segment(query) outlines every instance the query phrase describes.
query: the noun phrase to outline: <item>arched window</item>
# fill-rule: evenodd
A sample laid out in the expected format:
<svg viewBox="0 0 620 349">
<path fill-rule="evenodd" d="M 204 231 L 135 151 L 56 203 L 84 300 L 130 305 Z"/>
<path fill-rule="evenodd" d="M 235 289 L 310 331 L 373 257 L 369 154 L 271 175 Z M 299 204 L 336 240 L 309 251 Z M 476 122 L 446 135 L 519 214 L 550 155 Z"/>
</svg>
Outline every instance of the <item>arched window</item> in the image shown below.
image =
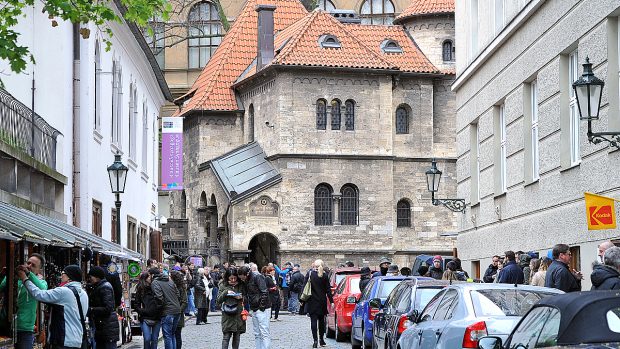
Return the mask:
<svg viewBox="0 0 620 349">
<path fill-rule="evenodd" d="M 188 44 L 189 64 L 189 68 L 200 68 L 204 67 L 221 42 L 222 34 L 221 23 L 217 7 L 213 4 L 209 2 L 202 2 L 193 6 L 189 13 L 188 21 L 189 26 L 188 33 L 189 40 Z"/>
<path fill-rule="evenodd" d="M 326 130 L 327 118 L 326 105 L 326 101 L 323 99 L 319 99 L 318 101 L 317 99 L 316 110 L 316 126 L 318 130 Z"/>
<path fill-rule="evenodd" d="M 331 124 L 332 130 L 340 130 L 341 122 L 341 103 L 339 100 L 335 99 L 331 101 Z"/>
<path fill-rule="evenodd" d="M 186 194 L 184 189 L 181 194 L 181 218 L 183 219 L 187 218 L 186 213 L 187 209 Z"/>
<path fill-rule="evenodd" d="M 329 0 L 319 0 L 318 3 L 318 8 L 329 12 L 335 10 L 336 8 L 333 2 Z"/>
<path fill-rule="evenodd" d="M 365 0 L 361 7 L 360 13 L 360 17 L 363 24 L 382 24 L 391 25 L 395 17 L 395 12 L 393 3 L 389 0 Z"/>
<path fill-rule="evenodd" d="M 450 62 L 454 60 L 453 49 L 453 44 L 451 40 L 447 40 L 443 42 L 442 47 L 442 51 L 443 61 L 446 62 Z"/>
<path fill-rule="evenodd" d="M 340 219 L 341 225 L 358 225 L 358 188 L 351 184 L 345 184 L 341 189 L 341 197 L 339 210 L 340 212 Z"/>
<path fill-rule="evenodd" d="M 410 227 L 411 225 L 411 210 L 410 203 L 405 199 L 401 199 L 397 204 L 397 227 Z"/>
<path fill-rule="evenodd" d="M 202 208 L 206 208 L 208 204 L 207 203 L 206 193 L 203 191 L 201 194 L 199 202 L 199 207 Z"/>
<path fill-rule="evenodd" d="M 401 106 L 397 108 L 396 113 L 396 133 L 399 134 L 405 134 L 409 133 L 409 113 L 407 109 L 403 106 Z"/>
<path fill-rule="evenodd" d="M 112 143 L 113 143 L 120 147 L 122 138 L 122 125 L 120 121 L 122 114 L 122 104 L 123 106 L 122 98 L 123 94 L 122 79 L 122 67 L 119 61 L 113 61 L 112 74 Z"/>
<path fill-rule="evenodd" d="M 345 124 L 346 130 L 354 130 L 355 126 L 355 101 L 351 100 L 347 100 L 345 103 Z"/>
<path fill-rule="evenodd" d="M 324 226 L 333 224 L 333 214 L 332 195 L 333 191 L 331 187 L 327 184 L 320 184 L 315 188 L 314 197 L 314 201 L 315 223 L 316 226 Z"/>
<path fill-rule="evenodd" d="M 95 80 L 94 89 L 95 87 L 94 96 L 94 108 L 95 106 L 94 114 L 95 118 L 94 123 L 94 129 L 100 131 L 101 129 L 101 115 L 100 111 L 101 107 L 101 71 L 101 59 L 100 46 L 99 41 L 96 41 L 95 46 L 95 75 L 94 73 Z"/>
<path fill-rule="evenodd" d="M 248 130 L 247 128 L 248 136 L 248 142 L 253 142 L 254 140 L 254 108 L 252 103 L 249 107 L 248 116 L 248 120 L 247 124 Z"/>
</svg>

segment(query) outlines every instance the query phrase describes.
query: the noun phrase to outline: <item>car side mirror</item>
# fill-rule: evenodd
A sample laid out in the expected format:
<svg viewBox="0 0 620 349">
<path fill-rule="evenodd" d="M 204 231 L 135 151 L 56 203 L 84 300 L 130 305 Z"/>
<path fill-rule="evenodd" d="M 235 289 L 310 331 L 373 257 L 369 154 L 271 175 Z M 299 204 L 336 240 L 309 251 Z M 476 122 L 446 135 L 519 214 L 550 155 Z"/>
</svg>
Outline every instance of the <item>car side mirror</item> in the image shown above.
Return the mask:
<svg viewBox="0 0 620 349">
<path fill-rule="evenodd" d="M 375 298 L 369 301 L 369 305 L 371 308 L 375 308 L 380 309 L 382 308 L 382 306 L 380 298 Z"/>
<path fill-rule="evenodd" d="M 501 349 L 502 347 L 502 342 L 501 338 L 493 336 L 487 336 L 481 338 L 478 343 L 478 348 L 481 349 Z"/>
<path fill-rule="evenodd" d="M 419 317 L 419 313 L 418 310 L 412 310 L 408 316 L 408 318 L 411 322 L 415 323 L 418 317 Z"/>
</svg>

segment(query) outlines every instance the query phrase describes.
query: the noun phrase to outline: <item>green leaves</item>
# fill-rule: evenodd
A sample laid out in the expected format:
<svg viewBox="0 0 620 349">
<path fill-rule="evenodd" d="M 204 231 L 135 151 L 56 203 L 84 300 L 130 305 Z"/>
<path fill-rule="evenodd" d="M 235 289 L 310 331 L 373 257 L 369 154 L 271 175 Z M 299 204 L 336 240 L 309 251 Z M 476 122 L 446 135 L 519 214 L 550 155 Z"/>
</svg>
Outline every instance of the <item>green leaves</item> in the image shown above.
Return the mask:
<svg viewBox="0 0 620 349">
<path fill-rule="evenodd" d="M 59 19 L 73 23 L 78 23 L 83 25 L 80 31 L 83 38 L 88 40 L 90 33 L 87 24 L 91 23 L 102 27 L 101 29 L 107 36 L 104 40 L 107 52 L 111 47 L 112 30 L 104 25 L 109 22 L 119 22 L 126 21 L 135 23 L 143 28 L 151 18 L 158 16 L 167 20 L 172 7 L 167 0 L 120 0 L 126 11 L 122 18 L 115 13 L 113 0 L 42 0 L 43 6 L 43 13 L 47 13 L 51 27 L 57 27 Z M 24 12 L 34 4 L 34 0 L 5 0 L 0 8 L 0 59 L 9 61 L 12 72 L 19 73 L 26 68 L 28 60 L 35 64 L 34 58 L 27 47 L 18 45 L 18 38 L 20 34 L 15 31 L 14 27 L 20 18 L 25 16 Z"/>
</svg>

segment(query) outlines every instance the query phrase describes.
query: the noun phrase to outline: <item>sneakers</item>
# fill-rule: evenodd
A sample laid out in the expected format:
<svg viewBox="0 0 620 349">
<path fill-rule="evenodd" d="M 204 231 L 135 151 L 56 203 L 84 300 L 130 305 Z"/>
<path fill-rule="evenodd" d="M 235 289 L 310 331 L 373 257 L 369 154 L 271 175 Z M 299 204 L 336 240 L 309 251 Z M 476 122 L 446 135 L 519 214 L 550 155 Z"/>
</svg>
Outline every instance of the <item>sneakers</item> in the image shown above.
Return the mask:
<svg viewBox="0 0 620 349">
<path fill-rule="evenodd" d="M 279 320 L 276 319 L 270 319 L 270 322 L 275 322 Z"/>
<path fill-rule="evenodd" d="M 318 343 L 315 341 L 313 344 L 312 348 L 314 348 L 312 349 L 318 348 Z"/>
<path fill-rule="evenodd" d="M 321 339 L 320 337 L 320 341 L 319 342 L 321 347 L 323 347 L 327 346 L 327 345 L 322 337 Z"/>
</svg>

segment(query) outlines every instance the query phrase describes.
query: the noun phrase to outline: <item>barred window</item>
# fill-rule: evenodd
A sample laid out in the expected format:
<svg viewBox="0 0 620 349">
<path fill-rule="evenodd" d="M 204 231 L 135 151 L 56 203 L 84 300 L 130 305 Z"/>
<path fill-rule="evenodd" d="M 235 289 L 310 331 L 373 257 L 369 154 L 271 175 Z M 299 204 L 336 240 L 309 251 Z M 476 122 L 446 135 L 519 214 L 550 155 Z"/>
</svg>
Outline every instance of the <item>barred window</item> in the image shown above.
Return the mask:
<svg viewBox="0 0 620 349">
<path fill-rule="evenodd" d="M 452 41 L 448 40 L 445 40 L 443 44 L 442 50 L 443 54 L 443 61 L 445 62 L 449 62 L 454 60 L 453 51 L 453 45 Z"/>
<path fill-rule="evenodd" d="M 333 218 L 332 209 L 333 211 L 332 200 L 332 196 L 333 190 L 329 185 L 325 184 L 320 184 L 315 188 L 314 197 L 315 225 L 320 226 L 332 225 L 333 223 L 332 216 Z"/>
<path fill-rule="evenodd" d="M 331 124 L 332 130 L 340 130 L 341 122 L 341 103 L 339 100 L 335 99 L 331 101 Z"/>
<path fill-rule="evenodd" d="M 318 130 L 326 130 L 327 118 L 326 105 L 326 101 L 322 99 L 317 100 L 316 109 L 316 122 L 317 126 L 316 126 Z"/>
<path fill-rule="evenodd" d="M 396 133 L 399 134 L 405 134 L 409 133 L 408 120 L 409 122 L 409 114 L 406 108 L 402 106 L 397 108 L 396 113 Z"/>
<path fill-rule="evenodd" d="M 409 202 L 405 199 L 401 199 L 397 204 L 397 227 L 410 227 L 411 225 L 411 209 Z"/>
<path fill-rule="evenodd" d="M 354 124 L 355 126 L 355 102 L 352 100 L 347 100 L 345 103 L 345 124 L 346 130 L 353 130 L 355 129 Z"/>
<path fill-rule="evenodd" d="M 340 210 L 340 219 L 341 225 L 358 225 L 358 188 L 351 184 L 347 184 L 342 187 L 341 191 Z"/>
</svg>

